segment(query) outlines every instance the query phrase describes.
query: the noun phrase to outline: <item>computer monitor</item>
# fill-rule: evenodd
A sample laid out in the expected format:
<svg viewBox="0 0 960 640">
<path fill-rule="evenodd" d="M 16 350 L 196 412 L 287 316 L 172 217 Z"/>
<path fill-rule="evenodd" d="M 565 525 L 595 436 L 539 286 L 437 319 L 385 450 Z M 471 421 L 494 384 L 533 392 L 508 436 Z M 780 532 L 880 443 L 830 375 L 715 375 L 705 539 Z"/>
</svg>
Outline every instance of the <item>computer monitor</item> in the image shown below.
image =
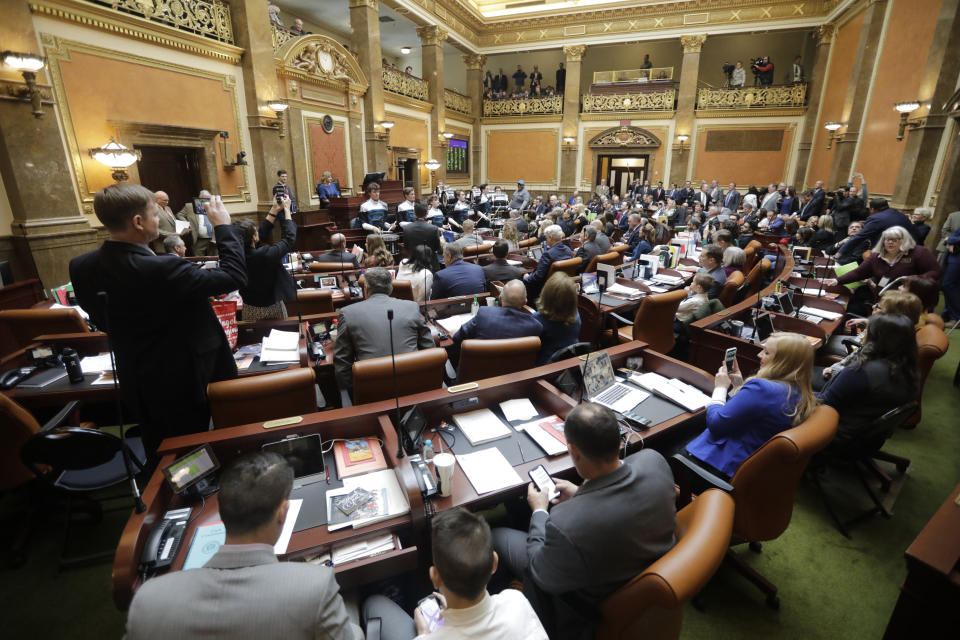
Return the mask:
<svg viewBox="0 0 960 640">
<path fill-rule="evenodd" d="M 372 173 L 367 173 L 364 177 L 362 186 L 365 191 L 367 186 L 370 183 L 375 182 L 382 185 L 384 179 L 386 175 L 386 172 L 370 172 Z"/>
</svg>

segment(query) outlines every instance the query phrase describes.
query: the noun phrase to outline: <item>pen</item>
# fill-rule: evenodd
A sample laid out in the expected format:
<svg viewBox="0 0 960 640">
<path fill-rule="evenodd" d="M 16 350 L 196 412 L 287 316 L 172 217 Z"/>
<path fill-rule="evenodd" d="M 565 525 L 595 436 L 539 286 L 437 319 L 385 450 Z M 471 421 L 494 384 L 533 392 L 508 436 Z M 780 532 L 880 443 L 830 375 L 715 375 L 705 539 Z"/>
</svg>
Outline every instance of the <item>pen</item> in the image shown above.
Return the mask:
<svg viewBox="0 0 960 640">
<path fill-rule="evenodd" d="M 518 448 L 518 450 L 520 454 L 522 463 L 525 463 L 525 459 L 522 452 L 522 448 L 518 437 L 516 441 Z"/>
<path fill-rule="evenodd" d="M 330 485 L 330 480 L 329 467 L 325 465 L 325 474 L 326 484 Z"/>
</svg>

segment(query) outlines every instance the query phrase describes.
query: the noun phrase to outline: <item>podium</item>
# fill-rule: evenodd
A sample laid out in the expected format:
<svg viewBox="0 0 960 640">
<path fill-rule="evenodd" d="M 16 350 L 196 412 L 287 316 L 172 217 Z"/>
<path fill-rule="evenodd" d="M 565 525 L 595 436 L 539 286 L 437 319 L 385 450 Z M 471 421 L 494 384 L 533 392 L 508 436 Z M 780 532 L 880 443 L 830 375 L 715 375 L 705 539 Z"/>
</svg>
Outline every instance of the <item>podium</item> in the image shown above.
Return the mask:
<svg viewBox="0 0 960 640">
<path fill-rule="evenodd" d="M 293 215 L 299 231 L 294 249 L 307 250 L 325 249 L 329 247 L 330 237 L 335 233 L 350 230 L 350 221 L 358 216 L 360 205 L 368 199 L 362 191 L 362 187 L 357 188 L 362 195 L 330 199 L 330 208 L 307 211 L 300 211 Z M 385 180 L 381 185 L 380 198 L 389 204 L 389 212 L 395 213 L 397 205 L 403 200 L 402 183 L 397 180 Z"/>
</svg>

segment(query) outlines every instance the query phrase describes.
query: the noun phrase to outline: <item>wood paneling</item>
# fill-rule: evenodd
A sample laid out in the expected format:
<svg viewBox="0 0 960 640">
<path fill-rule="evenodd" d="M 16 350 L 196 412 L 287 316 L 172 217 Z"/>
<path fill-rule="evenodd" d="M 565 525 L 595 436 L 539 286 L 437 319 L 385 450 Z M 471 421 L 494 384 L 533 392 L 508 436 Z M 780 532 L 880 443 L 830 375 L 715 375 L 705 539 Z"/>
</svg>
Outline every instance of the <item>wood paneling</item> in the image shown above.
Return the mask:
<svg viewBox="0 0 960 640">
<path fill-rule="evenodd" d="M 323 172 L 330 171 L 335 179 L 339 180 L 341 186 L 346 187 L 348 174 L 347 167 L 346 141 L 343 125 L 337 124 L 329 134 L 324 131 L 322 125 L 318 123 L 310 123 L 309 128 L 309 136 L 311 156 L 312 176 L 314 184 L 319 183 Z"/>
<path fill-rule="evenodd" d="M 794 133 L 791 129 L 783 126 L 774 132 L 783 139 L 779 149 L 762 151 L 724 150 L 711 151 L 706 149 L 707 141 L 714 135 L 724 136 L 734 140 L 750 140 L 754 134 L 769 134 L 775 127 L 759 129 L 725 127 L 721 128 L 702 128 L 698 133 L 693 177 L 698 181 L 717 179 L 723 186 L 732 181 L 740 185 L 754 184 L 759 185 L 783 181 L 785 177 L 788 154 Z"/>
<path fill-rule="evenodd" d="M 559 131 L 553 129 L 532 131 L 518 130 L 489 131 L 486 138 L 487 152 L 487 181 L 492 184 L 511 185 L 521 178 L 529 183 L 553 183 L 558 180 L 557 169 L 557 160 Z"/>
</svg>

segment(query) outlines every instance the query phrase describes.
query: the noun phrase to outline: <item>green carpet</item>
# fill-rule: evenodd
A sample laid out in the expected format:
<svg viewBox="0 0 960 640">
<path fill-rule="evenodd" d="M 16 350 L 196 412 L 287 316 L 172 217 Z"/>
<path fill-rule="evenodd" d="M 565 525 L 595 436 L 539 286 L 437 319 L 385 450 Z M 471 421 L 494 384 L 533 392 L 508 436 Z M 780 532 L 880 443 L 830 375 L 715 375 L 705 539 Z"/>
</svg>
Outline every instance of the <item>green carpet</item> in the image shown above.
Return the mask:
<svg viewBox="0 0 960 640">
<path fill-rule="evenodd" d="M 682 637 L 686 639 L 763 638 L 878 638 L 882 635 L 906 571 L 902 553 L 960 479 L 960 431 L 955 414 L 960 391 L 951 385 L 960 355 L 960 330 L 953 334 L 949 353 L 936 364 L 926 384 L 923 422 L 913 431 L 898 430 L 884 450 L 910 458 L 912 462 L 890 520 L 876 517 L 852 529 L 852 541 L 840 536 L 812 488 L 801 485 L 790 528 L 778 539 L 765 544 L 761 554 L 755 554 L 742 547 L 742 554 L 780 589 L 781 610 L 768 609 L 760 592 L 733 570 L 723 566 L 703 592 L 706 609 L 701 612 L 687 605 Z M 112 606 L 110 563 L 56 573 L 61 528 L 58 522 L 40 523 L 32 535 L 27 564 L 18 570 L 0 569 L 0 597 L 5 615 L 3 638 L 120 638 L 125 617 Z M 115 546 L 126 518 L 124 513 L 108 514 L 87 540 L 77 540 L 90 548 Z M 0 501 L 0 515 L 5 525 L 0 532 L 0 545 L 9 544 L 12 500 Z"/>
</svg>

